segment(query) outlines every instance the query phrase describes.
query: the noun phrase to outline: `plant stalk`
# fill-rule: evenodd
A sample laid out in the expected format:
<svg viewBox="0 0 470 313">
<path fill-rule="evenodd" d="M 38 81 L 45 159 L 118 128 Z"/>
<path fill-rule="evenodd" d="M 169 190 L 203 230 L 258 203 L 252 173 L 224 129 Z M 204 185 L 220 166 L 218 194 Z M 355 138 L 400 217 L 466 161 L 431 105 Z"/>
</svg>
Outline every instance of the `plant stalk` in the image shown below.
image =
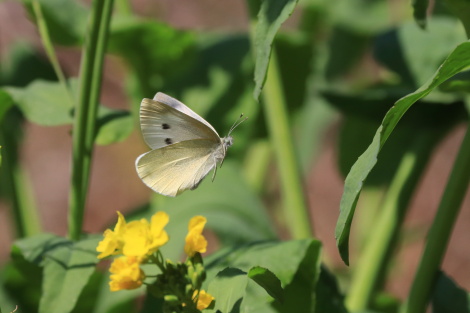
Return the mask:
<svg viewBox="0 0 470 313">
<path fill-rule="evenodd" d="M 113 4 L 113 0 L 95 0 L 92 2 L 91 17 L 89 27 L 83 49 L 80 74 L 79 97 L 75 112 L 75 117 L 73 129 L 72 173 L 71 190 L 69 204 L 70 204 L 69 221 L 69 237 L 74 240 L 78 240 L 80 238 L 86 202 L 89 180 L 93 147 L 96 131 L 96 119 L 99 103 L 104 56 Z"/>
<path fill-rule="evenodd" d="M 304 197 L 304 191 L 301 178 L 298 160 L 295 158 L 293 141 L 289 125 L 287 107 L 283 90 L 281 78 L 279 71 L 277 58 L 274 48 L 271 54 L 265 86 L 262 93 L 265 117 L 266 118 L 272 146 L 275 153 L 280 173 L 280 177 L 282 190 L 284 215 L 287 219 L 290 232 L 294 239 L 307 238 L 312 237 L 312 230 L 307 203 Z"/>
<path fill-rule="evenodd" d="M 434 284 L 435 279 L 438 273 L 442 261 L 457 217 L 463 200 L 468 188 L 470 179 L 470 127 L 467 126 L 466 133 L 462 142 L 452 170 L 450 175 L 433 222 L 429 231 L 425 248 L 412 285 L 408 298 L 402 306 L 401 312 L 406 313 L 424 313 L 430 298 Z"/>
</svg>

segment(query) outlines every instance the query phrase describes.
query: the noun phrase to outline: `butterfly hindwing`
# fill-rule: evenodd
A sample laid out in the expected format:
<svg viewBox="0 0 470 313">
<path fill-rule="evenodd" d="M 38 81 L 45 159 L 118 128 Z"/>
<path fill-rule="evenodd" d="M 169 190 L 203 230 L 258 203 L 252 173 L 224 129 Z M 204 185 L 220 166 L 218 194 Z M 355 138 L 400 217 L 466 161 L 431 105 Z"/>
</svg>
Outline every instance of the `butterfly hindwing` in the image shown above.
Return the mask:
<svg viewBox="0 0 470 313">
<path fill-rule="evenodd" d="M 147 144 L 153 149 L 158 149 L 176 143 L 189 140 L 200 139 L 204 139 L 212 141 L 220 145 L 220 137 L 210 125 L 198 116 L 204 123 L 180 110 L 162 102 L 146 98 L 142 100 L 140 111 L 140 119 L 143 136 Z M 186 109 L 190 109 L 181 103 Z M 168 96 L 175 101 L 178 101 Z"/>
<path fill-rule="evenodd" d="M 175 196 L 185 190 L 196 188 L 201 181 L 216 164 L 214 153 L 221 146 L 212 140 L 200 139 L 195 139 L 176 143 L 159 149 L 153 150 L 140 156 L 136 161 L 136 166 L 138 174 L 145 184 L 155 191 L 163 195 L 170 196 Z"/>
</svg>

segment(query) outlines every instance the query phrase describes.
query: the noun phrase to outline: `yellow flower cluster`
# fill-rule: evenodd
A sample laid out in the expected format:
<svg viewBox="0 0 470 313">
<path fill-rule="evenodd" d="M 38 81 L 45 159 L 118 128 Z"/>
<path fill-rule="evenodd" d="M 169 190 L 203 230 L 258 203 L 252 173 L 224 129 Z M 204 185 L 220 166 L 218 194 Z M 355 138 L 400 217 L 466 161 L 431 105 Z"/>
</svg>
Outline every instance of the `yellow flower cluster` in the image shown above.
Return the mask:
<svg viewBox="0 0 470 313">
<path fill-rule="evenodd" d="M 150 223 L 144 219 L 127 223 L 123 215 L 118 211 L 118 220 L 114 230 L 107 229 L 104 233 L 104 238 L 98 245 L 96 249 L 100 253 L 97 257 L 101 259 L 113 255 L 122 255 L 114 260 L 110 268 L 111 275 L 110 290 L 115 291 L 126 289 L 134 289 L 140 287 L 143 283 L 145 278 L 145 274 L 139 266 L 143 263 L 155 262 L 155 258 L 149 258 L 162 246 L 168 242 L 169 238 L 167 232 L 163 229 L 169 223 L 169 216 L 164 212 L 157 212 L 151 218 Z M 195 216 L 190 220 L 188 228 L 188 233 L 186 237 L 185 252 L 190 258 L 194 257 L 196 253 L 205 253 L 207 248 L 207 241 L 202 234 L 205 225 L 207 221 L 205 217 L 201 216 Z M 195 304 L 198 310 L 202 310 L 210 306 L 210 305 L 215 298 L 203 290 L 195 289 L 193 296 L 189 300 Z M 163 271 L 166 266 L 162 266 Z"/>
<path fill-rule="evenodd" d="M 99 244 L 96 250 L 101 253 L 98 256 L 99 259 L 112 255 L 122 254 L 128 257 L 136 257 L 141 260 L 157 251 L 159 247 L 163 246 L 169 239 L 168 235 L 164 229 L 169 220 L 168 215 L 164 212 L 158 212 L 152 216 L 150 223 L 144 219 L 137 221 L 126 222 L 124 216 L 118 211 L 118 221 L 113 231 L 108 228 L 104 233 L 104 238 Z"/>
<path fill-rule="evenodd" d="M 124 289 L 135 289 L 142 285 L 145 275 L 140 268 L 140 264 L 145 261 L 147 257 L 151 255 L 167 242 L 169 238 L 164 228 L 170 219 L 165 212 L 158 212 L 152 216 L 150 223 L 144 219 L 127 223 L 123 215 L 118 211 L 118 222 L 113 230 L 107 229 L 104 233 L 104 238 L 98 245 L 96 250 L 101 253 L 98 256 L 99 259 L 112 255 L 123 254 L 124 256 L 115 259 L 110 267 L 111 277 L 110 287 L 111 291 L 116 291 Z"/>
</svg>

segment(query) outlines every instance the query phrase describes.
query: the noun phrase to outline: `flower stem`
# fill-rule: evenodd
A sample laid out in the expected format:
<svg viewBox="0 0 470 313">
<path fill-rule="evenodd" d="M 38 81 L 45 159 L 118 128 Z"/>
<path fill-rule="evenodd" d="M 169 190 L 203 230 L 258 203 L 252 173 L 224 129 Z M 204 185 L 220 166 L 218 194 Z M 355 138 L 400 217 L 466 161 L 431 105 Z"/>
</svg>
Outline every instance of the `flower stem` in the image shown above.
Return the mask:
<svg viewBox="0 0 470 313">
<path fill-rule="evenodd" d="M 78 240 L 80 238 L 88 188 L 93 147 L 96 130 L 96 118 L 98 109 L 104 58 L 106 43 L 113 4 L 113 0 L 94 0 L 92 4 L 90 25 L 83 49 L 80 74 L 79 97 L 75 112 L 75 119 L 73 128 L 72 177 L 70 198 L 69 227 L 69 237 L 74 240 Z"/>
<path fill-rule="evenodd" d="M 402 307 L 401 312 L 406 313 L 420 313 L 425 312 L 434 284 L 433 284 L 445 253 L 452 230 L 470 181 L 470 127 L 467 126 L 467 130 L 459 151 L 439 206 L 432 225 L 429 231 L 425 248 L 409 294 L 408 298 Z"/>
</svg>

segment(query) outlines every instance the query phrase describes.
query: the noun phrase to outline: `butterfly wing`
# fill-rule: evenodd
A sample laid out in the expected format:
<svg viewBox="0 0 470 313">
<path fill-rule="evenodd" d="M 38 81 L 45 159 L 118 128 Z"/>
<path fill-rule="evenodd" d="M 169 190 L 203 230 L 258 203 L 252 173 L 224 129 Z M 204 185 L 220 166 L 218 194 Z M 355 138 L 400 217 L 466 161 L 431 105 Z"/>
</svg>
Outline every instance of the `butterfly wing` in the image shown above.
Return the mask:
<svg viewBox="0 0 470 313">
<path fill-rule="evenodd" d="M 153 150 L 140 156 L 136 161 L 136 166 L 138 174 L 146 185 L 158 193 L 164 195 L 173 197 L 188 189 L 195 189 L 201 181 L 216 164 L 215 154 L 221 151 L 221 144 L 216 143 L 212 140 L 200 139 L 177 142 L 176 143 L 159 149 Z"/>
<path fill-rule="evenodd" d="M 188 107 L 178 100 L 161 92 L 159 92 L 155 95 L 154 100 L 165 104 L 174 108 L 183 113 L 192 117 L 193 118 L 198 120 L 207 126 L 211 129 L 217 134 L 216 130 L 203 118 L 193 111 Z"/>
<path fill-rule="evenodd" d="M 145 98 L 142 101 L 140 109 L 140 116 L 141 128 L 144 139 L 149 146 L 153 149 L 157 149 L 163 147 L 179 142 L 197 139 L 206 139 L 214 142 L 214 144 L 218 144 L 222 141 L 219 136 L 209 123 L 208 123 L 181 103 L 185 108 L 195 114 L 199 118 L 195 118 L 176 108 L 163 102 Z M 165 95 L 166 97 L 176 100 Z"/>
</svg>

